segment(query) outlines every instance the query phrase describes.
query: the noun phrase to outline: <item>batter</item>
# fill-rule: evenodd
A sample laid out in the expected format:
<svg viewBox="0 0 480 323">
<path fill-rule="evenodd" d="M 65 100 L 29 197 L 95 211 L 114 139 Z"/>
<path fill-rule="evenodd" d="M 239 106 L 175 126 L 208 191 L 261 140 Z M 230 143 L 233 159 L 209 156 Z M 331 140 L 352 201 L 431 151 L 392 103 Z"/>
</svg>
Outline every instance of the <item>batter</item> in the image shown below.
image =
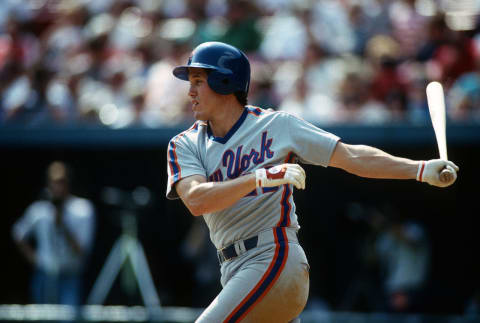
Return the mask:
<svg viewBox="0 0 480 323">
<path fill-rule="evenodd" d="M 307 258 L 297 239 L 299 227 L 293 196 L 293 188 L 305 189 L 305 171 L 295 162 L 337 167 L 359 176 L 374 178 L 415 179 L 443 188 L 454 183 L 458 169 L 453 162 L 440 160 L 418 161 L 393 156 L 373 147 L 360 145 L 346 145 L 336 136 L 288 113 L 268 111 L 246 104 L 250 79 L 250 64 L 244 53 L 226 43 L 208 42 L 200 45 L 194 50 L 187 64 L 175 68 L 173 72 L 176 77 L 190 82 L 189 96 L 196 121 L 191 128 L 174 137 L 168 144 L 168 172 L 167 197 L 171 199 L 180 198 L 194 216 L 203 216 L 210 231 L 210 237 L 217 250 L 220 263 L 222 290 L 196 322 L 299 322 L 299 316 L 307 301 L 309 284 L 309 268 Z M 440 181 L 439 173 L 447 166 L 455 175 L 448 183 Z"/>
</svg>

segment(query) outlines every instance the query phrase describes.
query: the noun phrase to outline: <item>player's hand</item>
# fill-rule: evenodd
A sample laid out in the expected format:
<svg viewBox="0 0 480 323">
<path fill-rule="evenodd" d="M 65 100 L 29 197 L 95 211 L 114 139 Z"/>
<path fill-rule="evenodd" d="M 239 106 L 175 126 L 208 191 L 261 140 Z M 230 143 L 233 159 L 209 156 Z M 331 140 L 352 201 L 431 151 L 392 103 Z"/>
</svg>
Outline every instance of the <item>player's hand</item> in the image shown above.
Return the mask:
<svg viewBox="0 0 480 323">
<path fill-rule="evenodd" d="M 305 189 L 305 180 L 306 176 L 305 172 L 302 167 L 297 164 L 286 163 L 272 167 L 268 169 L 263 168 L 255 170 L 256 180 L 256 187 L 272 187 L 279 186 L 285 184 L 292 184 L 298 189 Z"/>
<path fill-rule="evenodd" d="M 459 171 L 459 167 L 452 162 L 439 159 L 435 159 L 433 160 L 423 161 L 419 164 L 419 168 L 417 174 L 417 180 L 419 181 L 426 182 L 431 185 L 439 187 L 446 187 L 452 185 L 456 181 L 457 177 L 457 172 Z M 448 180 L 442 180 L 440 173 L 445 169 L 451 172 L 452 176 L 449 176 Z"/>
</svg>

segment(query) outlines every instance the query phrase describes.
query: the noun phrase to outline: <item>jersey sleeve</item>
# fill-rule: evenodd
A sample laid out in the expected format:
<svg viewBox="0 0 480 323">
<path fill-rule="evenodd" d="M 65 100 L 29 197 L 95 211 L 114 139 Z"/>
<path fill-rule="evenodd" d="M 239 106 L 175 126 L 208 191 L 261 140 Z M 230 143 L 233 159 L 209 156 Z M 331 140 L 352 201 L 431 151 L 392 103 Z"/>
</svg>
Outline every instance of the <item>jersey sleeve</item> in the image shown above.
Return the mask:
<svg viewBox="0 0 480 323">
<path fill-rule="evenodd" d="M 36 215 L 35 209 L 40 207 L 38 202 L 37 202 L 28 207 L 25 211 L 22 217 L 19 218 L 14 224 L 12 228 L 12 234 L 13 238 L 17 241 L 25 240 L 30 236 L 33 231 L 38 217 Z"/>
<path fill-rule="evenodd" d="M 301 162 L 309 164 L 319 165 L 327 167 L 330 161 L 331 156 L 337 143 L 340 139 L 339 137 L 322 129 L 321 129 L 306 121 L 290 114 L 286 114 L 288 123 L 287 125 L 292 142 L 293 151 Z"/>
<path fill-rule="evenodd" d="M 179 197 L 175 189 L 175 184 L 183 178 L 194 175 L 198 175 L 207 176 L 206 171 L 201 162 L 197 152 L 193 144 L 186 140 L 185 136 L 178 136 L 169 141 L 167 152 L 167 168 L 168 176 L 166 197 L 169 199 L 175 199 Z"/>
</svg>

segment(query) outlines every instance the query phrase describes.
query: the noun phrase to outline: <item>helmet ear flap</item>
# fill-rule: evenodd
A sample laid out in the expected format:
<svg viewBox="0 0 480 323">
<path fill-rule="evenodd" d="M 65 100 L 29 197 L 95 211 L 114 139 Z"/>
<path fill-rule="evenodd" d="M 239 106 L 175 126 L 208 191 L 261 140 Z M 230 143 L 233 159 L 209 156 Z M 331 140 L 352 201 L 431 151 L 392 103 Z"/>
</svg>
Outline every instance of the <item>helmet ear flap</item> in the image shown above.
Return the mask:
<svg viewBox="0 0 480 323">
<path fill-rule="evenodd" d="M 235 92 L 235 86 L 233 78 L 233 74 L 225 74 L 215 70 L 211 70 L 208 76 L 207 82 L 212 90 L 220 94 L 226 95 Z"/>
</svg>

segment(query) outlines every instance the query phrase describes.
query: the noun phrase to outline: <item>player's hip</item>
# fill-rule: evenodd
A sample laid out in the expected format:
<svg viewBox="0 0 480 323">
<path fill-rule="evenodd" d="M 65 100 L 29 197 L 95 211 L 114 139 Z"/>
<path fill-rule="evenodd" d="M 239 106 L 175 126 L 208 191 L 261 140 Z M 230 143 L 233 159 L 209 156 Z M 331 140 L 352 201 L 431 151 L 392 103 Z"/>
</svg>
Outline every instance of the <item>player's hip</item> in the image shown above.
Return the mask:
<svg viewBox="0 0 480 323">
<path fill-rule="evenodd" d="M 229 260 L 222 265 L 222 281 L 223 289 L 216 299 L 199 318 L 199 322 L 288 322 L 300 314 L 307 301 L 309 286 L 309 268 L 305 254 L 296 237 L 285 228 L 272 230 L 273 240 L 268 240 L 263 233 L 258 239 L 259 245 L 255 248 L 251 249 L 234 259 Z"/>
<path fill-rule="evenodd" d="M 255 268 L 260 272 L 264 272 L 270 267 L 270 271 L 275 272 L 279 272 L 283 271 L 286 263 L 303 263 L 308 266 L 307 258 L 303 250 L 298 241 L 297 234 L 297 230 L 293 228 L 278 227 L 263 231 L 248 239 L 240 240 L 229 246 L 230 251 L 225 252 L 221 251 L 218 252 L 222 275 L 221 282 L 224 287 L 228 281 L 240 271 L 250 268 Z"/>
</svg>

